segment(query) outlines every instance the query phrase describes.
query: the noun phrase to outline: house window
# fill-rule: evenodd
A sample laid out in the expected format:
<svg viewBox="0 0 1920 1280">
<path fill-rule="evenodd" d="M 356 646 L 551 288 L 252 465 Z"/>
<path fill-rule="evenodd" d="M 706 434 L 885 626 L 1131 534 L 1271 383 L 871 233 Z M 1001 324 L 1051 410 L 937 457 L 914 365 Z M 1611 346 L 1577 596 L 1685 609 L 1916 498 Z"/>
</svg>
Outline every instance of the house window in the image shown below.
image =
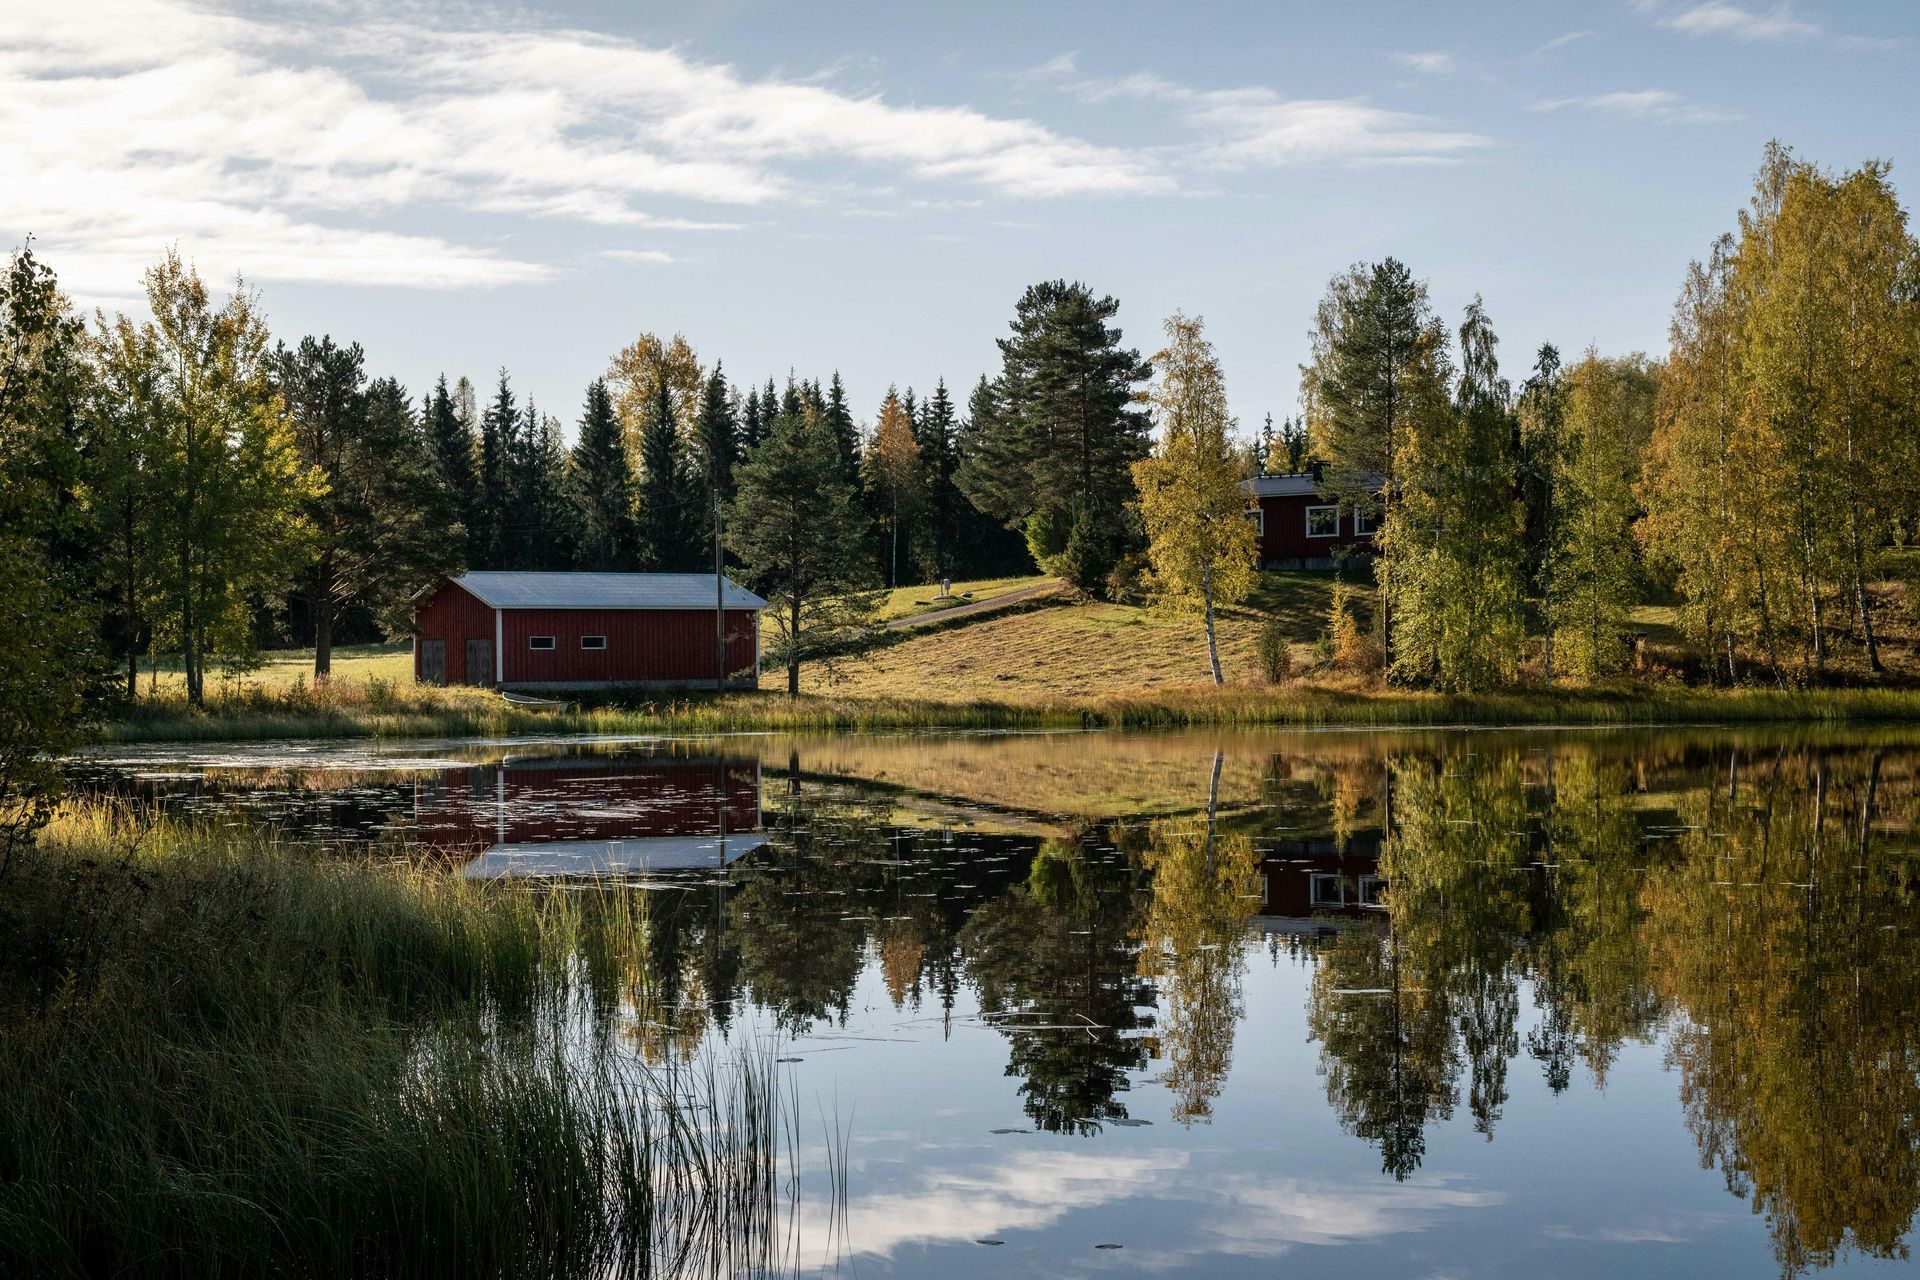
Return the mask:
<svg viewBox="0 0 1920 1280">
<path fill-rule="evenodd" d="M 607 646 L 607 637 L 603 635 L 583 635 L 580 639 L 580 649 L 585 650 L 604 650 Z"/>
<path fill-rule="evenodd" d="M 1257 537 L 1264 537 L 1264 509 L 1257 507 L 1244 513 L 1247 519 L 1254 527 Z"/>
<path fill-rule="evenodd" d="M 1353 512 L 1354 530 L 1355 536 L 1371 537 L 1378 531 L 1378 512 L 1362 507 L 1356 507 Z"/>
<path fill-rule="evenodd" d="M 1345 905 L 1344 885 L 1341 875 L 1328 873 L 1326 874 L 1311 874 L 1310 879 L 1310 905 L 1314 907 L 1341 907 Z"/>
<path fill-rule="evenodd" d="M 1306 507 L 1306 536 L 1310 538 L 1333 538 L 1339 536 L 1340 527 L 1340 508 L 1336 505 Z"/>
<path fill-rule="evenodd" d="M 536 651 L 549 651 L 554 650 L 556 646 L 554 636 L 529 636 L 529 649 Z"/>
</svg>

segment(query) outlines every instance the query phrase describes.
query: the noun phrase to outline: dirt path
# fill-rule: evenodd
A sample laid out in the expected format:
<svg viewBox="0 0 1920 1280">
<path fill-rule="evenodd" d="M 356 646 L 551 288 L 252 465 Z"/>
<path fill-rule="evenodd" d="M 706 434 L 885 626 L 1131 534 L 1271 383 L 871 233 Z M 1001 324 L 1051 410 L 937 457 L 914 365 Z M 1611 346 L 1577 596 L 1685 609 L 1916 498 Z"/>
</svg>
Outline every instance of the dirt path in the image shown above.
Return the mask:
<svg viewBox="0 0 1920 1280">
<path fill-rule="evenodd" d="M 1058 582 L 1045 582 L 995 596 L 960 604 L 940 610 L 890 620 L 879 624 L 878 630 L 908 629 L 959 617 L 994 611 L 1058 589 Z"/>
</svg>

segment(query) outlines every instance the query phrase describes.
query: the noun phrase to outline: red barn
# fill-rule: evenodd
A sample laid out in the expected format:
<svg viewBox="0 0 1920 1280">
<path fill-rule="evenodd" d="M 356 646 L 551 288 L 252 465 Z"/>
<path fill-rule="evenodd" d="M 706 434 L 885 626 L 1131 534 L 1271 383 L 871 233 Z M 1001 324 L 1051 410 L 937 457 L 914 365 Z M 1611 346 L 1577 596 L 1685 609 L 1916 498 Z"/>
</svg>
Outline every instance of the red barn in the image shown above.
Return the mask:
<svg viewBox="0 0 1920 1280">
<path fill-rule="evenodd" d="M 1336 499 L 1325 495 L 1319 475 L 1311 472 L 1288 475 L 1269 475 L 1252 478 L 1243 484 L 1259 505 L 1257 511 L 1248 512 L 1258 531 L 1259 560 L 1264 568 L 1332 568 L 1338 553 L 1372 555 L 1376 527 L 1366 512 L 1341 505 Z"/>
<path fill-rule="evenodd" d="M 415 597 L 415 679 L 422 684 L 464 684 L 530 690 L 567 690 L 712 686 L 716 673 L 716 605 L 723 605 L 728 689 L 757 688 L 759 668 L 758 613 L 767 602 L 724 578 L 718 583 L 724 600 L 716 602 L 716 578 L 710 574 L 480 571 L 445 580 Z"/>
</svg>

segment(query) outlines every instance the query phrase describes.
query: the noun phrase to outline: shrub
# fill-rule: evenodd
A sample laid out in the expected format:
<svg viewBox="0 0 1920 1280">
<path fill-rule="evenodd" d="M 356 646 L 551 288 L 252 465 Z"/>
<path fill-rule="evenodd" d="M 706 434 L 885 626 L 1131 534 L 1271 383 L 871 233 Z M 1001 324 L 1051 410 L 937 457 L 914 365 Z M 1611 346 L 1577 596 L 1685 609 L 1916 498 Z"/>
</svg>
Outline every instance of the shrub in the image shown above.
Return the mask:
<svg viewBox="0 0 1920 1280">
<path fill-rule="evenodd" d="M 1370 674 L 1378 671 L 1382 665 L 1382 654 L 1379 645 L 1362 630 L 1357 614 L 1359 591 L 1349 584 L 1339 581 L 1334 587 L 1330 611 L 1327 637 L 1331 664 L 1340 670 L 1358 674 Z"/>
<path fill-rule="evenodd" d="M 1280 619 L 1268 618 L 1262 624 L 1256 639 L 1256 658 L 1260 675 L 1270 684 L 1280 684 L 1289 681 L 1294 673 L 1289 639 Z"/>
</svg>

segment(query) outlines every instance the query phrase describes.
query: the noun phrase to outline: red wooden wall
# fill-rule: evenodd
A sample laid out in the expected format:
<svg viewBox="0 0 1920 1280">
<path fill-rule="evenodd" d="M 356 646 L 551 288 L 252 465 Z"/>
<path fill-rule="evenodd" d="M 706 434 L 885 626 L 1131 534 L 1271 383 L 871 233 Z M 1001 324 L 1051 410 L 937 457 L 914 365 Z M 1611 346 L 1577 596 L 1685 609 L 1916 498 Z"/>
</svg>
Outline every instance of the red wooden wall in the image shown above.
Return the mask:
<svg viewBox="0 0 1920 1280">
<path fill-rule="evenodd" d="M 1258 502 L 1265 518 L 1259 542 L 1259 554 L 1262 561 L 1298 560 L 1332 556 L 1337 549 L 1357 547 L 1371 548 L 1374 540 L 1372 535 L 1355 535 L 1353 513 L 1344 509 L 1339 513 L 1339 536 L 1309 538 L 1306 534 L 1306 512 L 1309 507 L 1334 505 L 1314 495 L 1260 496 Z"/>
<path fill-rule="evenodd" d="M 712 610 L 508 610 L 500 611 L 504 682 L 510 686 L 549 683 L 704 681 L 714 677 L 714 616 Z M 445 641 L 448 684 L 470 683 L 465 667 L 467 639 L 495 640 L 495 611 L 450 581 L 423 599 L 415 609 L 415 676 L 421 678 L 420 640 Z M 750 610 L 726 610 L 727 665 L 730 674 L 753 671 L 756 659 L 756 614 Z M 579 639 L 591 635 L 606 636 L 606 649 L 582 650 Z M 528 646 L 532 636 L 553 636 L 553 650 L 533 650 Z M 493 672 L 484 672 L 470 682 L 492 685 Z"/>
</svg>

